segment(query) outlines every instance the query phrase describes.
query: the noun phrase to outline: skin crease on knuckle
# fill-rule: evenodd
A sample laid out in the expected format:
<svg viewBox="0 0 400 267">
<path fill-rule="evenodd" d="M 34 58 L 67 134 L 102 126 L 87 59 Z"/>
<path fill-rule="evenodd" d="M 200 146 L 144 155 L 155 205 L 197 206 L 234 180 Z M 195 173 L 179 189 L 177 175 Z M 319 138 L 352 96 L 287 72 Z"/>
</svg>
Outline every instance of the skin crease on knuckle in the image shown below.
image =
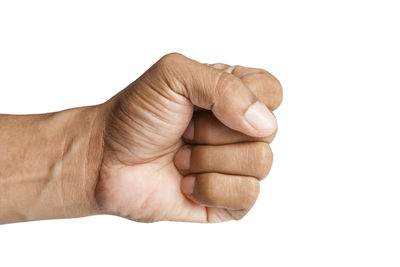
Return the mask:
<svg viewBox="0 0 400 267">
<path fill-rule="evenodd" d="M 217 173 L 206 173 L 198 176 L 193 194 L 196 200 L 204 204 L 216 207 L 225 208 L 232 210 L 246 210 L 250 209 L 256 200 L 259 192 L 259 183 L 257 179 L 249 177 L 237 176 L 230 176 Z"/>
<path fill-rule="evenodd" d="M 277 78 L 267 71 L 262 69 L 248 68 L 238 66 L 231 72 L 235 75 L 240 78 L 245 85 L 264 103 L 267 105 L 270 110 L 274 110 L 278 108 L 282 101 L 283 97 L 283 90 L 281 84 Z"/>
<path fill-rule="evenodd" d="M 157 81 L 162 81 L 160 87 L 160 84 L 150 86 L 155 89 L 164 88 L 168 88 L 172 91 L 186 96 L 187 98 L 190 93 L 184 85 L 185 82 L 188 77 L 182 76 L 180 70 L 185 67 L 185 57 L 181 54 L 174 52 L 165 55 L 149 69 L 148 75 L 144 75 L 144 78 L 149 82 L 147 83 L 152 84 L 154 80 L 154 77 L 158 77 Z M 188 84 L 191 84 L 190 80 Z M 167 89 L 162 91 L 168 91 Z"/>
<path fill-rule="evenodd" d="M 212 112 L 208 111 L 199 111 L 194 113 L 193 118 L 193 135 L 190 140 L 184 136 L 182 137 L 186 143 L 199 144 L 220 145 L 230 143 L 237 143 L 249 141 L 257 141 L 271 143 L 273 140 L 277 132 L 277 130 L 270 136 L 260 138 L 248 136 L 242 133 L 229 128 L 216 119 Z"/>
<path fill-rule="evenodd" d="M 188 159 L 190 168 L 187 170 L 181 170 L 182 173 L 186 174 L 190 173 L 217 172 L 228 174 L 242 175 L 255 177 L 261 180 L 268 174 L 272 164 L 272 153 L 268 144 L 263 142 L 245 142 L 247 143 L 242 143 L 218 146 L 201 146 L 203 145 L 187 146 L 183 147 L 183 151 L 190 150 L 190 159 Z M 177 154 L 179 162 L 183 160 L 179 154 Z"/>
<path fill-rule="evenodd" d="M 282 101 L 283 96 L 282 91 L 282 87 L 278 79 L 270 73 L 264 69 L 252 68 L 247 68 L 239 65 L 231 66 L 226 64 L 220 63 L 209 65 L 216 69 L 221 70 L 227 73 L 230 73 L 239 78 L 260 100 L 267 105 L 270 110 L 274 110 L 279 107 Z"/>
</svg>

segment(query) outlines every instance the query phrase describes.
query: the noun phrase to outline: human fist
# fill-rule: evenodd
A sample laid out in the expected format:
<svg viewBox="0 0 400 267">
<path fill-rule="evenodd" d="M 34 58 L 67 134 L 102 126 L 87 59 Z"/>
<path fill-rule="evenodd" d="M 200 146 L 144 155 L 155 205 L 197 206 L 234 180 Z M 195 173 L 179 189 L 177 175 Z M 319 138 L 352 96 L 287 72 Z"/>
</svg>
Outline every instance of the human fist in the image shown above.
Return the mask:
<svg viewBox="0 0 400 267">
<path fill-rule="evenodd" d="M 137 221 L 149 222 L 163 220 L 205 222 L 217 222 L 242 218 L 254 204 L 259 192 L 259 181 L 267 175 L 272 163 L 272 154 L 269 145 L 275 135 L 277 127 L 276 120 L 271 111 L 278 107 L 282 99 L 282 89 L 279 81 L 265 70 L 220 64 L 202 64 L 174 52 L 163 57 L 138 79 L 103 105 L 105 113 L 104 146 L 103 159 L 96 189 L 96 199 L 102 212 L 121 216 Z"/>
</svg>

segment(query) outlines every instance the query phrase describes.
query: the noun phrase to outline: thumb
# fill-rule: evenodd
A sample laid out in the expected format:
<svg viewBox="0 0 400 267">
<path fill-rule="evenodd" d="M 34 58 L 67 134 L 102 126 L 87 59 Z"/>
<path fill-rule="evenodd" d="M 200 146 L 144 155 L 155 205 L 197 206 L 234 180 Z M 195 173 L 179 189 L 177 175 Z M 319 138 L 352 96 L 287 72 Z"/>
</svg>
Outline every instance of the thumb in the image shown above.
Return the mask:
<svg viewBox="0 0 400 267">
<path fill-rule="evenodd" d="M 161 78 L 166 85 L 173 91 L 186 97 L 195 105 L 212 111 L 216 118 L 229 127 L 250 136 L 259 137 L 263 137 L 268 136 L 274 133 L 277 127 L 277 123 L 275 118 L 271 111 L 261 102 L 257 98 L 241 80 L 241 79 L 227 72 L 222 71 L 190 59 L 178 53 L 172 53 L 163 57 L 154 65 L 149 70 L 146 74 Z"/>
</svg>

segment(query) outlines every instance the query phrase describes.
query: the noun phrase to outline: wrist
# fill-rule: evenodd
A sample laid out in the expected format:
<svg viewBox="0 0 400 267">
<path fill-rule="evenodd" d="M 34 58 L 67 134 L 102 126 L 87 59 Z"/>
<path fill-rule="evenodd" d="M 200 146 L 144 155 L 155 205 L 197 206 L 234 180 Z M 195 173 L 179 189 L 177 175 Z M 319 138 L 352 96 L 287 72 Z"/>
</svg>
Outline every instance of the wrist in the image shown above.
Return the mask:
<svg viewBox="0 0 400 267">
<path fill-rule="evenodd" d="M 5 115 L 0 116 L 0 148 L 5 151 L 0 158 L 0 223 L 46 219 L 80 217 L 99 213 L 95 199 L 95 189 L 102 158 L 104 120 L 102 105 L 67 110 L 50 114 L 21 116 Z"/>
<path fill-rule="evenodd" d="M 60 177 L 64 182 L 66 194 L 66 198 L 70 200 L 73 208 L 68 211 L 67 217 L 80 217 L 100 214 L 100 210 L 97 203 L 95 193 L 103 158 L 104 145 L 105 109 L 105 104 L 80 108 L 65 112 L 73 112 L 65 116 L 71 119 L 66 128 L 74 129 L 68 134 L 69 146 L 64 146 L 63 159 L 62 166 L 71 166 L 71 168 L 67 167 Z M 63 206 L 68 210 L 68 204 Z"/>
</svg>

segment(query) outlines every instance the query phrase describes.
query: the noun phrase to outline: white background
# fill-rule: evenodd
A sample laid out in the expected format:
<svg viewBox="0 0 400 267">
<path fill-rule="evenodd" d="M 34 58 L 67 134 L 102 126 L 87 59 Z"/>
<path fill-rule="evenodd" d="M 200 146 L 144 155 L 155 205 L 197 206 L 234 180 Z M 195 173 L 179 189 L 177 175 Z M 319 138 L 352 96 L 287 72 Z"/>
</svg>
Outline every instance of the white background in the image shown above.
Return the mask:
<svg viewBox="0 0 400 267">
<path fill-rule="evenodd" d="M 274 266 L 400 266 L 400 80 L 400 9 L 394 1 L 159 1 L 0 1 L 0 113 L 39 113 L 104 102 L 136 78 L 165 53 L 176 51 L 202 62 L 221 62 L 266 68 L 278 77 L 284 88 L 284 102 L 276 113 L 280 127 L 279 134 L 272 146 L 275 157 L 274 166 L 268 178 L 263 181 L 259 199 L 251 212 L 241 221 L 210 225 L 165 222 L 150 224 L 135 223 L 118 217 L 100 216 L 78 219 L 13 224 L 0 226 L 0 266 Z"/>
</svg>

